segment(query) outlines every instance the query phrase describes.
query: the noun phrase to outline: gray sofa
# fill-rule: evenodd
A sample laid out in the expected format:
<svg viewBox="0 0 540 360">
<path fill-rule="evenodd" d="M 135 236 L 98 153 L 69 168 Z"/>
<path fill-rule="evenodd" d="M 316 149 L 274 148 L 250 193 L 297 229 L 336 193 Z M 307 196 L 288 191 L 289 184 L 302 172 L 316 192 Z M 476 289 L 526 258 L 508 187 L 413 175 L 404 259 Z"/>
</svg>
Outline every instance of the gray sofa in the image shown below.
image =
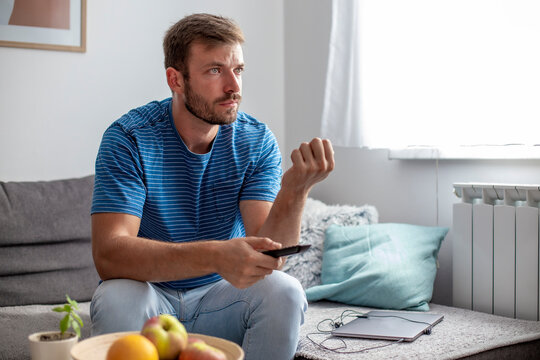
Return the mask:
<svg viewBox="0 0 540 360">
<path fill-rule="evenodd" d="M 0 360 L 30 359 L 27 336 L 33 332 L 57 329 L 61 315 L 51 311 L 52 307 L 64 302 L 66 293 L 81 304 L 81 314 L 85 325 L 82 330 L 82 339 L 90 336 L 89 300 L 100 281 L 91 257 L 90 223 L 90 210 L 93 186 L 93 176 L 80 178 L 45 182 L 0 182 L 0 340 Z M 429 303 L 430 311 L 444 314 L 444 319 L 429 336 L 423 336 L 411 343 L 390 344 L 376 340 L 351 339 L 326 341 L 328 334 L 319 332 L 320 324 L 329 318 L 337 318 L 346 310 L 367 311 L 368 307 L 327 301 L 311 302 L 302 327 L 296 359 L 323 360 L 361 358 L 378 359 L 384 358 L 459 359 L 538 358 L 540 353 L 540 322 L 512 319 Z M 319 201 L 308 199 L 302 220 L 301 242 L 312 244 L 311 248 L 301 255 L 289 258 L 283 270 L 299 279 L 303 286 L 308 289 L 321 284 L 321 272 L 324 253 L 325 231 L 331 224 L 353 226 L 377 223 L 378 217 L 376 209 L 371 206 L 326 205 Z M 380 345 L 391 345 L 351 355 L 346 353 Z M 321 346 L 341 349 L 332 351 Z"/>
<path fill-rule="evenodd" d="M 53 304 L 64 303 L 66 294 L 80 303 L 82 318 L 85 324 L 82 330 L 83 338 L 90 335 L 89 301 L 99 282 L 99 277 L 95 269 L 91 253 L 90 207 L 93 188 L 93 175 L 82 178 L 44 182 L 0 182 L 0 340 L 0 359 L 29 359 L 30 355 L 27 337 L 34 332 L 58 329 L 59 321 L 62 315 L 51 311 Z"/>
</svg>

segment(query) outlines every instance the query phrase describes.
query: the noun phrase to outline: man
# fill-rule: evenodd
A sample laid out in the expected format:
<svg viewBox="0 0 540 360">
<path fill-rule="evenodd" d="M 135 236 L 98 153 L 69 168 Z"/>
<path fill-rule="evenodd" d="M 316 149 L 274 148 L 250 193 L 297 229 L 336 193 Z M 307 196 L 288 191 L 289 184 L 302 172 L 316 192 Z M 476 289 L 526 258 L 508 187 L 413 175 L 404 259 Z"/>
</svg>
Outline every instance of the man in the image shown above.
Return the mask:
<svg viewBox="0 0 540 360">
<path fill-rule="evenodd" d="M 279 271 L 282 261 L 260 252 L 298 244 L 302 210 L 312 186 L 325 178 L 334 167 L 333 151 L 329 141 L 318 139 L 303 144 L 291 153 L 292 167 L 282 176 L 280 155 L 276 140 L 267 126 L 237 110 L 241 100 L 243 61 L 243 33 L 231 20 L 207 14 L 196 14 L 185 17 L 169 29 L 164 40 L 166 76 L 173 98 L 151 103 L 131 111 L 112 124 L 105 132 L 96 161 L 96 173 L 92 215 L 92 239 L 94 262 L 103 281 L 95 292 L 91 307 L 93 335 L 117 331 L 140 330 L 145 320 L 160 313 L 175 314 L 189 331 L 225 338 L 242 345 L 247 359 L 292 359 L 297 345 L 299 330 L 307 304 L 302 287 L 295 279 Z"/>
</svg>

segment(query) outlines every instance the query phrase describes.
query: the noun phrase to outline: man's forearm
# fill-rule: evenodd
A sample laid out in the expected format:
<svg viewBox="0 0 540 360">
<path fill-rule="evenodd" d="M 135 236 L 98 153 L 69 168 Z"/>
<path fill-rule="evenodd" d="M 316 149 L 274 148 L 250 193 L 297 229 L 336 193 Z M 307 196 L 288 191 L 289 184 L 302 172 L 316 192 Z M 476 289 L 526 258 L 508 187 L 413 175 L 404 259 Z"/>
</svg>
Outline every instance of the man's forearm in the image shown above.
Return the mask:
<svg viewBox="0 0 540 360">
<path fill-rule="evenodd" d="M 295 245 L 299 242 L 300 235 L 302 214 L 307 197 L 307 192 L 295 192 L 283 187 L 277 196 L 266 220 L 256 235 L 270 238 L 275 241 L 280 242 L 285 247 Z"/>
<path fill-rule="evenodd" d="M 177 280 L 201 276 L 211 273 L 217 273 L 237 288 L 247 288 L 266 276 L 279 267 L 279 260 L 260 254 L 261 250 L 272 250 L 278 248 L 279 244 L 267 238 L 253 237 L 237 238 L 225 241 L 199 241 L 183 243 L 172 243 L 156 241 L 130 236 L 122 236 L 109 239 L 112 244 L 100 250 L 94 248 L 94 257 L 98 271 L 102 279 L 125 278 L 143 281 L 155 282 Z"/>
<path fill-rule="evenodd" d="M 291 158 L 293 164 L 290 169 L 286 171 L 282 178 L 280 190 L 266 220 L 256 234 L 267 237 L 281 243 L 284 247 L 295 245 L 299 242 L 303 209 L 311 188 L 317 183 L 325 179 L 334 167 L 334 153 L 330 141 L 316 138 L 309 143 L 302 143 L 299 148 L 292 151 Z"/>
<path fill-rule="evenodd" d="M 212 272 L 211 260 L 215 245 L 212 241 L 179 244 L 157 241 L 131 236 L 118 236 L 107 240 L 108 245 L 94 248 L 93 254 L 97 269 L 102 279 L 121 278 L 129 278 L 141 281 L 151 281 L 155 282 L 176 280 L 205 275 Z"/>
</svg>

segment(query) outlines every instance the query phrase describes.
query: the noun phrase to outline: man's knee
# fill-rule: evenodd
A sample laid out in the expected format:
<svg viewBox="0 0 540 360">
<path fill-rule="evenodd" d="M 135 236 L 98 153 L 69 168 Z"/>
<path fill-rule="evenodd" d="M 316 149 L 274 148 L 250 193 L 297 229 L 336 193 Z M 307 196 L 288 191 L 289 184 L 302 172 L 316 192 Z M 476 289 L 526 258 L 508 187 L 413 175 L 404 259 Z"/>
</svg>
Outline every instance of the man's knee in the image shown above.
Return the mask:
<svg viewBox="0 0 540 360">
<path fill-rule="evenodd" d="M 252 354 L 268 342 L 281 344 L 281 348 L 266 349 L 267 353 L 264 358 L 281 359 L 292 358 L 297 347 L 300 326 L 304 321 L 304 315 L 307 308 L 307 302 L 304 291 L 298 280 L 280 271 L 274 271 L 271 275 L 262 280 L 258 292 L 258 296 L 261 300 L 260 304 L 252 314 L 253 316 L 251 323 L 249 341 L 244 340 L 243 346 L 246 353 Z M 279 328 L 279 332 L 274 330 Z"/>
<path fill-rule="evenodd" d="M 265 278 L 267 282 L 268 290 L 266 293 L 266 300 L 270 303 L 280 307 L 281 311 L 288 308 L 292 311 L 299 311 L 303 314 L 307 309 L 307 302 L 304 289 L 297 279 L 280 271 L 274 271 L 271 275 Z M 303 321 L 303 315 L 302 317 L 302 323 Z"/>
<path fill-rule="evenodd" d="M 102 282 L 95 291 L 91 304 L 92 335 L 120 331 L 135 331 L 140 330 L 146 319 L 157 314 L 159 306 L 158 296 L 155 291 L 149 283 L 136 281 L 127 279 L 115 279 Z"/>
<path fill-rule="evenodd" d="M 126 303 L 141 302 L 145 304 L 152 290 L 150 285 L 148 283 L 126 279 L 114 279 L 102 282 L 98 287 L 95 292 L 92 299 L 92 309 L 97 310 L 102 307 L 113 310 L 117 309 L 121 310 L 126 308 Z"/>
</svg>

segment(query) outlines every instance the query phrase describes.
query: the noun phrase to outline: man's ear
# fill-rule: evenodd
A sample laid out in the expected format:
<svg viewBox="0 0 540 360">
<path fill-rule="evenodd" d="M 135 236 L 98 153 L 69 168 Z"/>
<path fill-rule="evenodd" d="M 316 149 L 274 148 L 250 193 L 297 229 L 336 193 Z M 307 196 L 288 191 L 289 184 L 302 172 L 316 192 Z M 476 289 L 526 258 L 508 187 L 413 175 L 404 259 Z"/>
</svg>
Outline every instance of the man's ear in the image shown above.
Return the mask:
<svg viewBox="0 0 540 360">
<path fill-rule="evenodd" d="M 169 86 L 172 92 L 179 93 L 183 93 L 184 85 L 184 80 L 182 74 L 177 70 L 169 66 L 166 70 L 166 74 L 168 86 Z"/>
</svg>

